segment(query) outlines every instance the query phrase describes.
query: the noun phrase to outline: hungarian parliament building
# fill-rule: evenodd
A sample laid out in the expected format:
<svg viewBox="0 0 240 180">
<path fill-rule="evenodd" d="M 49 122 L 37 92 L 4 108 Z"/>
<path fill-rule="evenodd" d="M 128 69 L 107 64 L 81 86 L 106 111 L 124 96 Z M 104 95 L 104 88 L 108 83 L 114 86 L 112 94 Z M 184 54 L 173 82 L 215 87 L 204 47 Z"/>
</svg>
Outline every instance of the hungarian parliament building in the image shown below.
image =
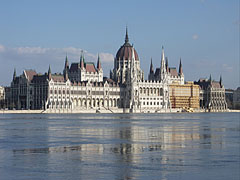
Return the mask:
<svg viewBox="0 0 240 180">
<path fill-rule="evenodd" d="M 147 80 L 144 79 L 144 73 L 140 66 L 140 59 L 136 50 L 129 42 L 128 32 L 126 28 L 125 40 L 124 44 L 119 48 L 114 59 L 114 68 L 110 71 L 109 78 L 103 76 L 103 71 L 100 57 L 98 56 L 96 67 L 94 63 L 85 61 L 84 53 L 82 53 L 79 61 L 70 64 L 66 55 L 63 73 L 52 73 L 50 65 L 48 71 L 44 74 L 39 74 L 32 70 L 24 70 L 22 74 L 17 76 L 14 69 L 13 79 L 10 86 L 5 91 L 8 100 L 7 105 L 9 109 L 41 109 L 45 112 L 51 112 L 55 113 L 60 112 L 89 112 L 122 113 L 126 113 L 130 112 L 135 113 L 153 112 L 151 113 L 164 112 L 170 112 L 174 109 L 181 108 L 206 108 L 213 111 L 223 111 L 227 109 L 224 86 L 221 84 L 221 80 L 217 82 L 210 80 L 203 80 L 196 82 L 185 82 L 184 77 L 181 58 L 179 64 L 179 69 L 170 67 L 169 68 L 168 59 L 165 55 L 163 46 L 159 63 L 160 67 L 154 68 L 151 60 L 150 67 Z"/>
</svg>

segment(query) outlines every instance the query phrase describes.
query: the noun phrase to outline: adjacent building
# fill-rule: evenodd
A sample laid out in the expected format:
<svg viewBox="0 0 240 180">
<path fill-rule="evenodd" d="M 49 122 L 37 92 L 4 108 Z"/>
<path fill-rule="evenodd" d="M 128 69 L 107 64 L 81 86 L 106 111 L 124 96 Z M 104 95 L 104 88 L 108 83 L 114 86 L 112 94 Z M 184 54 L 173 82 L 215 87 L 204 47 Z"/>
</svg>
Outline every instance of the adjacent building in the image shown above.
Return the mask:
<svg viewBox="0 0 240 180">
<path fill-rule="evenodd" d="M 237 89 L 233 91 L 233 108 L 236 109 L 240 109 L 240 87 L 237 88 Z"/>
<path fill-rule="evenodd" d="M 179 108 L 184 109 L 186 110 L 190 108 L 194 109 L 198 109 L 200 108 L 199 103 L 199 86 L 194 84 L 193 82 L 188 82 L 185 84 L 170 84 L 170 90 L 169 94 L 170 94 L 171 107 L 174 108 Z"/>
<path fill-rule="evenodd" d="M 200 86 L 200 107 L 212 112 L 212 111 L 216 112 L 221 111 L 225 111 L 227 108 L 227 104 L 225 96 L 225 89 L 222 83 L 222 78 L 220 75 L 220 81 L 216 81 L 212 80 L 211 75 L 209 79 L 199 79 L 199 81 L 194 83 Z"/>
</svg>

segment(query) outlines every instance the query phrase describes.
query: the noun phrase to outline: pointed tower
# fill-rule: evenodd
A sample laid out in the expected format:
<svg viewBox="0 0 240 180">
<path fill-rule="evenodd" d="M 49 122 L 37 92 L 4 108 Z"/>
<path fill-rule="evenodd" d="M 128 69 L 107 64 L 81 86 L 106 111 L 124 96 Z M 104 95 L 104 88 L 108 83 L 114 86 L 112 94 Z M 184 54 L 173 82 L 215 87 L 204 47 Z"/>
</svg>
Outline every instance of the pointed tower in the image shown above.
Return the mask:
<svg viewBox="0 0 240 180">
<path fill-rule="evenodd" d="M 110 79 L 113 79 L 113 73 L 111 69 L 110 72 Z"/>
<path fill-rule="evenodd" d="M 69 64 L 67 54 L 65 60 L 65 65 L 64 69 L 67 70 L 65 69 L 69 69 Z"/>
<path fill-rule="evenodd" d="M 151 59 L 150 70 L 150 74 L 153 74 L 154 72 L 154 70 L 152 62 L 152 57 Z"/>
<path fill-rule="evenodd" d="M 99 70 L 101 70 L 102 69 L 100 59 L 99 53 L 98 55 L 97 68 Z"/>
<path fill-rule="evenodd" d="M 149 80 L 153 81 L 154 79 L 154 70 L 152 62 L 152 57 L 151 60 L 150 69 L 148 79 Z"/>
<path fill-rule="evenodd" d="M 51 80 L 52 78 L 51 69 L 49 64 L 48 75 L 48 79 Z"/>
<path fill-rule="evenodd" d="M 182 66 L 181 59 L 180 57 L 179 70 L 179 75 L 182 75 L 183 73 Z"/>
<path fill-rule="evenodd" d="M 161 62 L 160 72 L 161 80 L 165 79 L 167 76 L 166 68 L 165 59 L 164 47 L 162 45 L 162 49 Z"/>
<path fill-rule="evenodd" d="M 222 75 L 220 75 L 220 81 L 219 81 L 221 88 L 222 86 Z"/>
<path fill-rule="evenodd" d="M 167 74 L 169 72 L 168 59 L 166 56 L 166 68 Z"/>
<path fill-rule="evenodd" d="M 126 28 L 126 32 L 125 39 L 125 43 L 129 43 L 128 32 L 127 26 Z"/>
<path fill-rule="evenodd" d="M 64 77 L 66 74 L 67 72 L 68 74 L 69 68 L 69 64 L 67 56 L 67 55 L 66 53 L 65 64 L 63 72 Z"/>
<path fill-rule="evenodd" d="M 14 68 L 13 79 L 14 81 L 16 78 L 16 68 Z"/>
<path fill-rule="evenodd" d="M 209 80 L 211 83 L 212 79 L 211 74 L 210 75 Z"/>
<path fill-rule="evenodd" d="M 84 58 L 83 51 L 81 51 L 80 62 L 80 68 L 83 69 L 84 69 Z"/>
</svg>

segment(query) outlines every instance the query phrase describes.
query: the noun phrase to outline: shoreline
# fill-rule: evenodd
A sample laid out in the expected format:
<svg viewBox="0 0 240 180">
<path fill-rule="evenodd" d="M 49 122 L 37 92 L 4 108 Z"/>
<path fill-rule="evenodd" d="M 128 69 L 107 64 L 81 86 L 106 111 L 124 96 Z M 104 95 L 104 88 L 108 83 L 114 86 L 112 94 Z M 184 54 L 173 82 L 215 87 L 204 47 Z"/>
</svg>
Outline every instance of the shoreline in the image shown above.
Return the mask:
<svg viewBox="0 0 240 180">
<path fill-rule="evenodd" d="M 100 112 L 96 112 L 96 110 L 82 110 L 74 111 L 52 111 L 36 110 L 0 110 L 0 114 L 128 114 L 129 112 L 116 111 L 116 112 L 104 110 Z M 178 110 L 180 109 L 175 109 L 170 111 L 152 112 L 136 112 L 131 114 L 154 114 L 171 113 L 214 113 L 231 112 L 240 112 L 240 110 L 232 110 L 213 112 L 207 112 L 204 110 L 197 110 L 193 112 L 182 112 Z"/>
</svg>

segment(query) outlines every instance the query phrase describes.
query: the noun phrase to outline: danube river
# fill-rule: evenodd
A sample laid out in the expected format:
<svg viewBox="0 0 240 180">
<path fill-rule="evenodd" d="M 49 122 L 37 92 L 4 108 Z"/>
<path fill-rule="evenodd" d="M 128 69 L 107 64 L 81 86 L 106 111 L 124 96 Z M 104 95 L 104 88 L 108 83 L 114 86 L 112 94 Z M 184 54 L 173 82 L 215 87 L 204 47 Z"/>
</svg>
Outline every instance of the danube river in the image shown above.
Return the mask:
<svg viewBox="0 0 240 180">
<path fill-rule="evenodd" d="M 174 179 L 195 180 L 211 180 L 215 179 L 220 180 L 239 180 L 240 176 L 240 113 L 181 113 L 177 114 L 66 114 L 0 114 L 0 180 L 47 180 L 49 179 L 54 180 L 81 179 L 85 180 L 98 179 L 117 180 L 144 179 L 155 179 L 170 180 Z"/>
</svg>

